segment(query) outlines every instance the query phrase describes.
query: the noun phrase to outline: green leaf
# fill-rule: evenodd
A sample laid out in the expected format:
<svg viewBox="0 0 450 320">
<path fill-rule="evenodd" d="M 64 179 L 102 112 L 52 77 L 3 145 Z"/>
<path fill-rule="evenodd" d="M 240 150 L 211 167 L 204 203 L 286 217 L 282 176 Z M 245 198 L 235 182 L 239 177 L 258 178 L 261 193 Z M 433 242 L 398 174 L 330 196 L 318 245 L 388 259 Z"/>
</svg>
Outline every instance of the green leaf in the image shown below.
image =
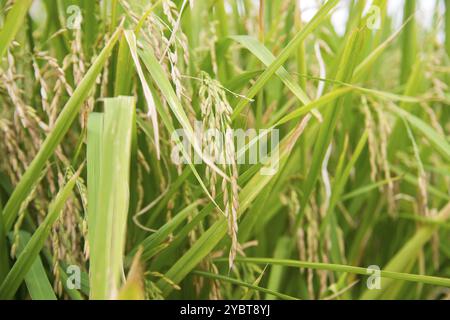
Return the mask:
<svg viewBox="0 0 450 320">
<path fill-rule="evenodd" d="M 277 297 L 283 300 L 298 300 L 298 298 L 283 294 L 276 291 L 264 288 L 253 284 L 247 283 L 241 280 L 232 278 L 227 276 L 201 271 L 193 271 L 192 274 L 208 278 L 228 282 L 240 286 L 249 288 L 270 295 Z"/>
<path fill-rule="evenodd" d="M 53 225 L 64 207 L 66 201 L 72 193 L 73 186 L 74 187 L 80 171 L 80 169 L 66 184 L 60 191 L 49 207 L 47 215 L 45 219 L 33 234 L 30 240 L 25 247 L 0 287 L 0 299 L 12 299 L 20 285 L 32 267 L 51 231 Z"/>
<path fill-rule="evenodd" d="M 240 36 L 230 36 L 230 38 L 236 41 L 242 45 L 255 55 L 266 67 L 270 66 L 277 58 L 262 44 L 258 40 L 251 36 L 242 35 Z M 284 67 L 280 67 L 275 73 L 283 82 L 294 94 L 304 105 L 310 103 L 310 99 L 307 95 L 294 80 L 287 71 Z"/>
<path fill-rule="evenodd" d="M 160 90 L 175 116 L 183 128 L 187 138 L 197 154 L 199 154 L 204 162 L 227 181 L 229 180 L 226 174 L 215 165 L 212 160 L 207 158 L 202 151 L 195 138 L 193 129 L 184 110 L 162 68 L 155 56 L 152 50 L 147 44 L 143 44 L 143 50 L 138 50 L 140 58 L 142 59 L 147 69 Z M 191 161 L 189 161 L 189 165 L 201 186 L 204 191 L 219 210 L 223 212 L 210 194 L 203 181 Z M 157 105 L 156 106 L 164 124 L 171 133 L 175 133 L 175 130 L 165 111 Z M 189 158 L 189 152 L 184 149 L 184 144 L 181 143 L 183 155 Z"/>
<path fill-rule="evenodd" d="M 351 92 L 352 88 L 347 87 L 345 88 L 339 88 L 332 91 L 309 103 L 296 109 L 280 119 L 274 126 L 275 127 L 279 126 L 287 122 L 305 115 L 309 112 L 316 108 L 319 109 L 323 107 L 328 106 L 333 107 L 333 103 L 339 98 L 345 94 Z"/>
<path fill-rule="evenodd" d="M 29 293 L 33 300 L 55 300 L 57 299 L 46 273 L 42 261 L 38 255 L 27 273 L 24 279 Z M 17 254 L 20 255 L 30 240 L 32 236 L 27 232 L 23 231 L 19 231 L 19 239 L 17 249 Z M 12 233 L 10 233 L 12 239 Z"/>
<path fill-rule="evenodd" d="M 138 246 L 143 248 L 142 260 L 145 261 L 149 260 L 152 256 L 158 252 L 158 246 L 162 244 L 164 240 L 168 238 L 171 233 L 185 220 L 186 220 L 193 210 L 197 208 L 202 201 L 196 201 L 189 205 L 174 216 L 171 220 L 166 223 L 155 232 L 142 241 Z M 133 256 L 137 253 L 138 249 L 136 248 L 129 253 L 129 257 Z"/>
<path fill-rule="evenodd" d="M 236 258 L 236 262 L 246 263 L 278 265 L 287 267 L 306 268 L 321 270 L 350 273 L 362 275 L 370 275 L 367 270 L 367 268 L 357 267 L 346 265 L 323 263 L 308 262 L 304 261 L 282 259 L 262 258 L 242 258 Z M 384 269 L 379 271 L 382 278 L 399 280 L 423 283 L 424 284 L 429 284 L 439 286 L 450 287 L 450 279 L 447 278 L 412 274 L 390 271 Z M 376 290 L 372 290 L 371 292 L 378 291 Z M 224 260 L 216 260 L 220 262 Z"/>
<path fill-rule="evenodd" d="M 283 278 L 284 271 L 281 266 L 272 266 L 270 270 L 269 280 L 267 285 L 268 289 L 270 289 L 274 291 L 278 291 L 280 289 Z M 287 237 L 281 237 L 277 242 L 274 252 L 274 258 L 281 259 L 288 258 L 290 253 L 291 245 L 291 239 Z M 271 299 L 267 294 L 265 299 Z"/>
<path fill-rule="evenodd" d="M 158 128 L 157 113 L 155 103 L 151 92 L 148 84 L 146 80 L 138 57 L 136 39 L 135 35 L 131 30 L 127 30 L 123 33 L 127 41 L 133 62 L 134 62 L 139 79 L 142 85 L 144 94 L 148 108 L 148 112 L 147 115 L 151 118 L 153 127 L 154 138 L 154 142 L 156 147 L 157 158 L 160 159 L 159 126 Z"/>
<path fill-rule="evenodd" d="M 416 232 L 405 244 L 389 262 L 384 269 L 389 273 L 395 273 L 404 271 L 410 268 L 411 264 L 416 260 L 419 253 L 422 248 L 431 238 L 439 226 L 428 224 L 420 227 Z M 396 282 L 392 280 L 385 280 L 380 290 L 366 290 L 360 299 L 368 300 L 372 300 L 382 296 L 384 294 L 389 292 L 389 291 Z M 409 281 L 415 281 L 423 283 L 450 287 L 450 279 L 441 278 L 417 275 Z M 450 203 L 448 203 L 440 212 L 435 219 L 439 222 L 447 221 L 450 217 Z M 401 280 L 409 280 L 408 278 L 390 277 L 390 279 Z"/>
<path fill-rule="evenodd" d="M 90 115 L 88 126 L 88 185 L 93 187 L 88 190 L 89 206 L 89 218 L 88 222 L 89 242 L 91 247 L 90 256 L 90 299 L 114 299 L 120 286 L 120 277 L 123 266 L 123 259 L 129 201 L 129 184 L 130 172 L 131 138 L 135 109 L 134 97 L 121 97 L 105 99 L 105 112 L 101 115 L 95 113 Z"/>
<path fill-rule="evenodd" d="M 416 22 L 414 17 L 416 13 L 416 0 L 408 0 L 410 1 L 405 1 L 404 6 L 403 18 L 405 22 L 409 21 L 405 27 L 404 33 L 402 39 L 402 49 L 401 72 L 401 83 L 404 84 L 407 82 L 411 72 L 412 67 L 416 58 L 417 50 L 416 26 Z"/>
<path fill-rule="evenodd" d="M 17 0 L 9 12 L 0 34 L 0 62 L 5 54 L 10 44 L 14 39 L 18 31 L 23 27 L 24 23 L 25 17 L 33 1 L 34 0 Z"/>
<path fill-rule="evenodd" d="M 315 142 L 311 165 L 309 172 L 303 187 L 303 203 L 307 203 L 315 185 L 327 150 L 333 137 L 334 131 L 340 115 L 340 112 L 344 104 L 344 97 L 340 97 L 334 102 L 332 107 L 326 110 L 324 117 L 324 122 L 321 124 L 316 142 Z M 358 31 L 355 30 L 349 34 L 348 38 L 345 44 L 343 52 L 339 62 L 336 80 L 345 82 L 351 79 L 353 74 L 355 61 L 354 53 L 357 48 Z M 297 215 L 297 224 L 300 220 L 302 214 Z M 304 205 L 301 210 L 301 214 L 307 205 Z"/>
<path fill-rule="evenodd" d="M 212 225 L 209 229 L 204 232 L 201 236 L 191 247 L 169 270 L 164 276 L 175 283 L 179 283 L 200 261 L 210 253 L 225 235 L 227 231 L 227 222 L 225 217 L 221 216 L 219 220 Z M 239 205 L 238 218 L 242 215 L 252 202 L 274 177 L 274 175 L 263 175 L 259 172 L 253 176 L 239 194 Z M 279 147 L 279 154 L 272 154 L 269 163 L 280 168 L 283 166 L 294 145 L 302 132 L 304 128 L 300 125 L 281 141 Z M 157 284 L 161 289 L 165 297 L 172 291 L 173 287 L 168 283 L 161 279 Z"/>
<path fill-rule="evenodd" d="M 249 100 L 248 99 L 253 99 L 256 95 L 278 70 L 289 57 L 306 38 L 311 33 L 312 33 L 327 16 L 331 9 L 336 6 L 339 1 L 337 0 L 328 0 L 319 10 L 309 23 L 304 26 L 281 52 L 278 56 L 261 75 L 253 85 L 246 95 L 247 99 L 242 99 L 238 103 L 234 109 L 232 119 L 236 118 L 247 104 Z"/>
<path fill-rule="evenodd" d="M 426 137 L 439 153 L 440 153 L 450 162 L 450 145 L 447 141 L 445 137 L 436 132 L 431 126 L 426 123 L 421 119 L 413 115 L 407 111 L 400 108 L 392 104 L 391 103 L 390 109 L 398 116 L 403 118 L 411 124 L 412 126 Z"/>
<path fill-rule="evenodd" d="M 5 232 L 9 232 L 13 224 L 22 203 L 29 195 L 34 185 L 38 182 L 43 168 L 67 132 L 93 87 L 97 77 L 111 52 L 122 30 L 120 26 L 94 62 L 62 110 L 55 123 L 52 130 L 40 147 L 39 151 L 21 178 L 7 202 L 4 209 Z"/>
</svg>

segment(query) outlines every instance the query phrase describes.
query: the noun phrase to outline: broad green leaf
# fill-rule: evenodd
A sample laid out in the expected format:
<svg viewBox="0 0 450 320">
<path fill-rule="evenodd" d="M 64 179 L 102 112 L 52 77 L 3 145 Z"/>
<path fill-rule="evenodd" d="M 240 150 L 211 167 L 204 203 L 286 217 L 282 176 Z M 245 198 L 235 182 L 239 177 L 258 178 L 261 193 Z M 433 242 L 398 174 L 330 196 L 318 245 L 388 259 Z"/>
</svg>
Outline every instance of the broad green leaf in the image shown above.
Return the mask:
<svg viewBox="0 0 450 320">
<path fill-rule="evenodd" d="M 129 199 L 130 158 L 131 152 L 131 138 L 135 109 L 135 102 L 133 97 L 121 97 L 105 99 L 105 111 L 103 115 L 92 114 L 88 125 L 88 145 L 92 143 L 88 150 L 88 171 L 94 171 L 88 176 L 95 181 L 88 181 L 88 185 L 93 185 L 92 189 L 88 191 L 88 198 L 94 201 L 90 203 L 88 227 L 90 248 L 90 299 L 116 299 L 120 283 L 120 278 L 123 267 L 123 256 L 124 252 Z"/>
</svg>

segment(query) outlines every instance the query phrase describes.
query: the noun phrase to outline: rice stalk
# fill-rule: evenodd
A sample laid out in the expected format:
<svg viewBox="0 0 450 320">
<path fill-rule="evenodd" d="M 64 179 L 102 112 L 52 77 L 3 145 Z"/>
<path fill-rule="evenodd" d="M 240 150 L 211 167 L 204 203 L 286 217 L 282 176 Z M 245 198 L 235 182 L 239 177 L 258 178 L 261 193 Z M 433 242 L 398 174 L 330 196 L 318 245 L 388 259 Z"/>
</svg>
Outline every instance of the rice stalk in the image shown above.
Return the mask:
<svg viewBox="0 0 450 320">
<path fill-rule="evenodd" d="M 98 2 L 83 0 L 60 1 L 0 0 L 0 265 L 0 297 L 8 299 L 336 299 L 447 299 L 449 286 L 448 203 L 450 199 L 449 90 L 449 0 L 437 1 L 434 8 L 412 0 L 338 1 L 255 1 L 119 0 Z M 381 269 L 381 290 L 371 290 L 367 267 L 375 265 Z M 399 26 L 391 8 L 396 6 L 405 13 Z M 220 139 L 208 133 L 210 129 L 220 133 Z"/>
</svg>

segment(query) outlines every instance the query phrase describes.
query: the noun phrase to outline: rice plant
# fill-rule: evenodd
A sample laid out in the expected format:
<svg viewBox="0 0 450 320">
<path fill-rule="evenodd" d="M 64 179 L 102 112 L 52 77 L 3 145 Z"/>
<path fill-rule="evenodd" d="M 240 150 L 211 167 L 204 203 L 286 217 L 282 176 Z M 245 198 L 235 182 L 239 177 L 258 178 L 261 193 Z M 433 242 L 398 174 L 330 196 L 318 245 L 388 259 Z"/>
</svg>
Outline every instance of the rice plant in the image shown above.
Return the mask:
<svg viewBox="0 0 450 320">
<path fill-rule="evenodd" d="M 450 0 L 151 0 L 0 0 L 0 299 L 336 299 L 450 299 Z"/>
</svg>

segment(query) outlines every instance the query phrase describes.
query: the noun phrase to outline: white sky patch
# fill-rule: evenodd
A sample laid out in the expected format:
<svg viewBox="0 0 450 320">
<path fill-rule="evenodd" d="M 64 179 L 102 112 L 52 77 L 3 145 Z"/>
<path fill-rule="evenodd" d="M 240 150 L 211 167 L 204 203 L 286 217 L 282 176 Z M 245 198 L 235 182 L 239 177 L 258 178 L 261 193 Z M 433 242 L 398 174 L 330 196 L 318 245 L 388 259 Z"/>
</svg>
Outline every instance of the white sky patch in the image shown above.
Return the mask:
<svg viewBox="0 0 450 320">
<path fill-rule="evenodd" d="M 445 37 L 443 29 L 443 16 L 444 12 L 443 1 L 437 0 L 419 0 L 417 3 L 416 17 L 418 23 L 429 29 L 432 27 L 434 10 L 436 6 L 436 1 L 439 1 L 439 16 L 441 17 L 440 30 L 438 37 L 439 41 L 443 42 Z M 337 33 L 340 35 L 344 34 L 348 17 L 348 7 L 351 0 L 341 0 L 331 13 L 331 21 Z M 404 0 L 388 0 L 388 14 L 393 20 L 393 26 L 395 30 L 402 25 Z M 299 1 L 302 14 L 302 21 L 309 22 L 317 12 L 319 7 L 326 1 L 323 0 L 296 0 Z M 35 21 L 43 22 L 46 18 L 46 12 L 41 0 L 37 0 L 33 2 L 30 10 L 30 14 Z M 227 12 L 232 12 L 232 7 L 229 1 L 225 1 L 225 8 Z M 366 13 L 372 4 L 373 0 L 369 0 L 364 11 Z M 240 7 L 241 2 L 238 2 L 238 8 L 242 15 L 244 10 Z M 253 0 L 255 6 L 259 7 L 259 0 Z M 278 1 L 276 0 L 265 0 L 268 1 Z M 196 1 L 203 1 L 201 0 L 193 0 Z"/>
<path fill-rule="evenodd" d="M 302 14 L 302 20 L 306 22 L 310 21 L 314 16 L 317 12 L 319 5 L 318 1 L 314 0 L 297 0 L 300 1 L 300 7 Z"/>
<path fill-rule="evenodd" d="M 444 27 L 445 21 L 444 23 L 445 8 L 444 3 L 445 2 L 441 1 L 439 3 L 439 9 L 440 23 L 441 24 L 440 29 L 438 36 L 438 40 L 440 43 L 444 43 L 445 39 Z"/>
<path fill-rule="evenodd" d="M 419 22 L 423 24 L 426 28 L 431 28 L 433 23 L 433 16 L 436 5 L 436 0 L 422 0 L 417 2 L 417 17 Z"/>
<path fill-rule="evenodd" d="M 47 18 L 47 14 L 45 6 L 42 2 L 43 1 L 39 0 L 37 1 L 33 1 L 33 2 L 30 8 L 30 15 L 33 20 L 38 22 L 42 24 L 44 24 Z"/>
<path fill-rule="evenodd" d="M 393 21 L 393 24 L 395 29 L 399 28 L 402 24 L 403 18 L 403 12 L 404 0 L 395 0 L 393 1 L 388 1 L 388 6 L 387 11 L 388 9 L 388 15 L 392 17 Z M 424 1 L 428 1 L 430 0 L 426 0 Z"/>
<path fill-rule="evenodd" d="M 341 0 L 332 13 L 331 21 L 337 33 L 341 35 L 345 32 L 345 29 L 348 18 L 348 7 L 350 3 L 350 0 Z M 427 28 L 431 28 L 434 10 L 436 4 L 436 0 L 421 0 L 417 2 L 417 9 L 416 13 L 418 22 Z M 388 14 L 393 20 L 394 27 L 397 28 L 401 26 L 403 18 L 403 12 L 404 0 L 388 0 Z M 304 22 L 309 22 L 315 14 L 323 1 L 317 0 L 296 0 L 300 2 L 300 7 L 302 11 L 302 18 Z M 373 2 L 369 0 L 364 11 L 367 12 Z M 439 13 L 443 14 L 443 8 L 441 8 Z"/>
<path fill-rule="evenodd" d="M 331 21 L 333 25 L 335 28 L 336 33 L 341 36 L 344 35 L 348 18 L 348 7 L 351 1 L 347 0 L 343 0 L 339 2 L 339 3 L 334 9 L 334 10 L 331 14 Z"/>
</svg>

